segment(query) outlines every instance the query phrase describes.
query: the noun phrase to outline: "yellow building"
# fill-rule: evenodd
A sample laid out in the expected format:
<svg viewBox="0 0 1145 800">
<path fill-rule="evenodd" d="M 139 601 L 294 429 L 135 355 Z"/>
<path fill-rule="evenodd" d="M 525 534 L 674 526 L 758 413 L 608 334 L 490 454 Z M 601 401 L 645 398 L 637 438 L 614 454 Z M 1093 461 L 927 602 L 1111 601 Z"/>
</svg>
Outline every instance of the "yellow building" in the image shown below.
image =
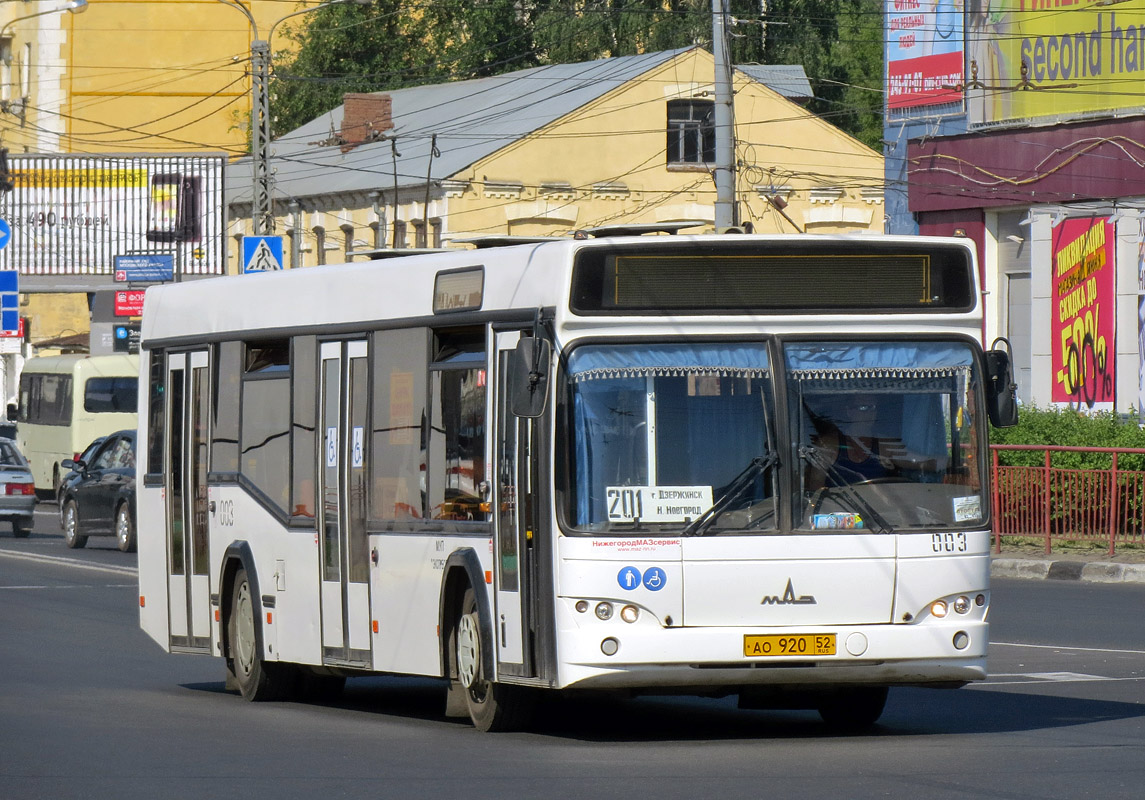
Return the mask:
<svg viewBox="0 0 1145 800">
<path fill-rule="evenodd" d="M 0 0 L 0 23 L 5 25 L 0 41 L 3 58 L 3 112 L 0 116 L 0 139 L 11 152 L 78 153 L 226 151 L 236 155 L 246 152 L 250 104 L 249 55 L 255 31 L 243 10 L 224 0 L 89 0 L 73 11 L 60 11 L 66 0 Z M 265 39 L 275 22 L 294 11 L 318 3 L 245 0 L 241 6 L 250 12 L 260 37 Z M 275 51 L 290 44 L 277 26 L 270 44 Z"/>
<path fill-rule="evenodd" d="M 288 235 L 284 267 L 348 261 L 375 248 L 440 246 L 485 235 L 559 236 L 596 226 L 692 220 L 714 225 L 713 56 L 698 47 L 576 64 L 546 66 L 493 77 L 371 94 L 346 95 L 345 104 L 275 141 L 272 163 L 277 233 Z M 736 197 L 740 226 L 759 232 L 882 232 L 883 159 L 880 155 L 759 80 L 761 67 L 735 70 Z M 230 270 L 238 271 L 241 236 L 250 233 L 252 184 L 249 160 L 233 164 L 226 179 L 231 221 Z"/>
</svg>

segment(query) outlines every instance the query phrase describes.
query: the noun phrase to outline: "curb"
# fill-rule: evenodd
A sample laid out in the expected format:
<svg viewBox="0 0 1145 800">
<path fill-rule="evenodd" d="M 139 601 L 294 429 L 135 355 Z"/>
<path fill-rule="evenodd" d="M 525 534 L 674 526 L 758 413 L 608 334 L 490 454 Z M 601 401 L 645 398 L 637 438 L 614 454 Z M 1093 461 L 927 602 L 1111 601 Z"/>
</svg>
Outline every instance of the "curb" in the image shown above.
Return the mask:
<svg viewBox="0 0 1145 800">
<path fill-rule="evenodd" d="M 1027 579 L 1076 580 L 1099 583 L 1145 583 L 1145 564 L 1134 564 L 1105 562 L 1057 561 L 995 557 L 991 563 L 991 577 Z"/>
</svg>

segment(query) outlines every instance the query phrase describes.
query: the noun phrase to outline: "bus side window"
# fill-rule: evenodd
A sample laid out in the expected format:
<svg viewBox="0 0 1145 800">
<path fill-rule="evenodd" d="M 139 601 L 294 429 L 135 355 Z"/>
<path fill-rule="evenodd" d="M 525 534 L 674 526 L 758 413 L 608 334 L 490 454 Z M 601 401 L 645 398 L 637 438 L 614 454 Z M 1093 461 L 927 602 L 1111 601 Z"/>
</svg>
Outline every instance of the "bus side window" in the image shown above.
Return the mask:
<svg viewBox="0 0 1145 800">
<path fill-rule="evenodd" d="M 421 519 L 425 518 L 425 442 L 426 396 L 429 331 L 425 328 L 379 331 L 374 334 L 371 346 L 374 370 L 370 446 L 370 519 L 388 521 Z"/>
<path fill-rule="evenodd" d="M 165 436 L 166 364 L 165 353 L 161 351 L 151 351 L 149 365 L 147 452 L 146 472 L 150 474 L 161 474 L 163 470 L 163 451 Z"/>
</svg>

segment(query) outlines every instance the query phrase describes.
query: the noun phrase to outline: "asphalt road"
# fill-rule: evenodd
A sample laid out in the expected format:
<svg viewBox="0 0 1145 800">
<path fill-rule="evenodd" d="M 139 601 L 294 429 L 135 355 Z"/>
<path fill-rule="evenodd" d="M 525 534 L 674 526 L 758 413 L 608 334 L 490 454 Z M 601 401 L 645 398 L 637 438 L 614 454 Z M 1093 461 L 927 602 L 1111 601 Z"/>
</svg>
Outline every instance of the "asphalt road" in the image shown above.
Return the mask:
<svg viewBox="0 0 1145 800">
<path fill-rule="evenodd" d="M 862 736 L 830 735 L 813 712 L 740 711 L 730 699 L 657 698 L 550 705 L 534 733 L 485 734 L 441 715 L 442 689 L 432 681 L 390 678 L 355 679 L 337 704 L 250 704 L 223 690 L 221 661 L 203 657 L 166 655 L 138 629 L 133 556 L 115 551 L 113 540 L 92 539 L 84 551 L 68 551 L 44 514 L 40 531 L 25 541 L 0 532 L 0 798 L 325 798 L 713 798 L 717 797 L 1140 798 L 1145 784 L 1145 586 L 1003 580 L 994 582 L 989 682 L 955 691 L 895 689 L 879 726 Z"/>
</svg>

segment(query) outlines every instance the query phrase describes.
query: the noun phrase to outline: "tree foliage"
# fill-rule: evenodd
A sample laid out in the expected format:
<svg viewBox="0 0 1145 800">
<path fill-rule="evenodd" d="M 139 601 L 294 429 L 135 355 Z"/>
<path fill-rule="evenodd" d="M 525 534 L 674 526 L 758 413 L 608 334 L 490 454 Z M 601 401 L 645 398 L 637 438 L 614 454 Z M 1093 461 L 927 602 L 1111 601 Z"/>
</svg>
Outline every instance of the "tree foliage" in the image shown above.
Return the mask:
<svg viewBox="0 0 1145 800">
<path fill-rule="evenodd" d="M 426 83 L 486 76 L 542 64 L 569 63 L 699 45 L 711 49 L 711 0 L 440 0 L 428 4 L 375 0 L 368 5 L 337 4 L 307 14 L 285 34 L 297 44 L 295 53 L 276 53 L 270 103 L 275 134 L 290 130 L 337 106 L 346 92 L 381 91 Z M 802 64 L 811 80 L 816 97 L 811 109 L 877 149 L 882 135 L 882 0 L 730 0 L 729 55 L 734 63 Z"/>
</svg>

